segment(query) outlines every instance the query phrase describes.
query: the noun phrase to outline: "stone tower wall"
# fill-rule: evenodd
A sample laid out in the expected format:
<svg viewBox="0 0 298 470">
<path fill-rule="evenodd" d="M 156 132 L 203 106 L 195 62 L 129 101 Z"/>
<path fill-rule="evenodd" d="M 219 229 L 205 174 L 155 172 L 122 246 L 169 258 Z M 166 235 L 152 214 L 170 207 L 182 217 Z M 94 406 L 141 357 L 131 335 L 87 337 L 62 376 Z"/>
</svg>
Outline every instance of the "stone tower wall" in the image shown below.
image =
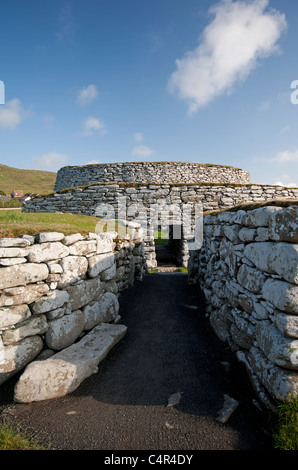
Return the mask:
<svg viewBox="0 0 298 470">
<path fill-rule="evenodd" d="M 171 162 L 143 162 L 139 163 L 125 163 L 97 164 L 82 166 L 73 166 L 61 168 L 58 172 L 55 187 L 56 191 L 63 189 L 96 183 L 116 182 L 133 182 L 162 184 L 211 182 L 222 183 L 226 183 L 251 184 L 251 179 L 249 173 L 243 170 L 232 167 L 207 164 Z"/>
</svg>

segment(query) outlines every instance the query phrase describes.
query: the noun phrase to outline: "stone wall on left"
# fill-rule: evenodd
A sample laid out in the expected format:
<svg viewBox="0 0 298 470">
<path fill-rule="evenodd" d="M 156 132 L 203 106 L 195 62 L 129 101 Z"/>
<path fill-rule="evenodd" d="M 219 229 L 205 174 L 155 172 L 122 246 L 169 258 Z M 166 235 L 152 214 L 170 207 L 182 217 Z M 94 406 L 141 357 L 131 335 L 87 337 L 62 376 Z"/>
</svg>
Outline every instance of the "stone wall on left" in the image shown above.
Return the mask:
<svg viewBox="0 0 298 470">
<path fill-rule="evenodd" d="M 81 343 L 97 327 L 102 333 L 106 331 L 109 338 L 116 338 L 115 330 L 109 329 L 110 325 L 117 325 L 121 338 L 125 332 L 125 328 L 119 329 L 119 296 L 121 291 L 134 283 L 135 279 L 142 280 L 146 267 L 141 227 L 136 224 L 121 240 L 117 232 L 91 233 L 85 237 L 79 233 L 66 236 L 62 233 L 54 232 L 41 233 L 35 236 L 24 235 L 14 238 L 4 238 L 0 240 L 0 385 L 32 363 L 46 365 L 51 358 L 61 358 L 61 354 Z M 28 397 L 28 390 L 23 391 L 17 386 L 16 401 L 34 401 L 68 393 L 86 377 L 86 371 L 80 377 L 72 378 L 72 385 L 66 385 L 62 391 L 57 389 L 57 384 L 52 386 L 57 391 Z M 97 358 L 95 356 L 89 375 L 96 369 Z M 82 361 L 83 350 L 77 347 Z"/>
</svg>

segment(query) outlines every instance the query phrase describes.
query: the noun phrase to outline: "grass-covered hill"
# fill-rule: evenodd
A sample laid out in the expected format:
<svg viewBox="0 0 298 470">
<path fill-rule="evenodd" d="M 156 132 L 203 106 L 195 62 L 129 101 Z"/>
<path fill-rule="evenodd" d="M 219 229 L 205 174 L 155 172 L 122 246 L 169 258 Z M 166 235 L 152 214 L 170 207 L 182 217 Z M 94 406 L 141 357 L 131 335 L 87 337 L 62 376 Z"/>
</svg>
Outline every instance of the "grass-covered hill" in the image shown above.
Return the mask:
<svg viewBox="0 0 298 470">
<path fill-rule="evenodd" d="M 24 194 L 29 193 L 47 194 L 53 192 L 53 190 L 56 178 L 56 173 L 47 171 L 19 169 L 0 164 L 0 195 L 11 193 L 14 190 L 20 190 L 24 192 Z"/>
</svg>

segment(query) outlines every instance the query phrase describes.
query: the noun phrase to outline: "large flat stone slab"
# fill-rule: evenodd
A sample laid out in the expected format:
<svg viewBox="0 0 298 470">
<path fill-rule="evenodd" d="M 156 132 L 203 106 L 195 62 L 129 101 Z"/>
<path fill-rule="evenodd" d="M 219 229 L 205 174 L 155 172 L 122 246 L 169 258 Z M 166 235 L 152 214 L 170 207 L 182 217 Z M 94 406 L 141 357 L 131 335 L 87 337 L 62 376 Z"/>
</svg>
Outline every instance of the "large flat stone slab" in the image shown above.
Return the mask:
<svg viewBox="0 0 298 470">
<path fill-rule="evenodd" d="M 115 344 L 119 342 L 126 333 L 127 327 L 123 325 L 113 324 L 100 324 L 78 342 L 43 361 L 35 361 L 28 365 L 16 385 L 14 395 L 14 401 L 22 403 L 27 403 L 55 398 L 63 396 L 72 392 L 82 383 L 84 379 L 97 372 L 99 363 L 103 360 Z"/>
<path fill-rule="evenodd" d="M 20 265 L 16 265 L 0 268 L 0 284 L 2 289 L 25 285 L 45 280 L 48 276 L 49 270 L 46 264 L 42 263 L 41 264 L 35 263 L 25 263 Z"/>
</svg>

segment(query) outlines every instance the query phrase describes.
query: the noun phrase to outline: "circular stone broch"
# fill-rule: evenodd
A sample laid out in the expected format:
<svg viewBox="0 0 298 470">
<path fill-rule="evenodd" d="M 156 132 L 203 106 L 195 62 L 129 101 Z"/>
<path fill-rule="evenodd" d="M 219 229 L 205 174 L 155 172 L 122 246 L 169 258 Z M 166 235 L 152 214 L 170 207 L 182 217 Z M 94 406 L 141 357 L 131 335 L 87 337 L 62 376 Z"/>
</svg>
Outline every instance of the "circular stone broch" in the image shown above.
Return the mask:
<svg viewBox="0 0 298 470">
<path fill-rule="evenodd" d="M 58 171 L 55 186 L 56 192 L 63 189 L 97 183 L 121 182 L 167 184 L 180 183 L 189 184 L 206 182 L 219 183 L 244 184 L 251 184 L 250 174 L 242 169 L 226 166 L 185 162 L 131 162 L 129 163 L 111 163 L 93 164 L 82 166 L 67 166 L 62 168 Z"/>
</svg>

